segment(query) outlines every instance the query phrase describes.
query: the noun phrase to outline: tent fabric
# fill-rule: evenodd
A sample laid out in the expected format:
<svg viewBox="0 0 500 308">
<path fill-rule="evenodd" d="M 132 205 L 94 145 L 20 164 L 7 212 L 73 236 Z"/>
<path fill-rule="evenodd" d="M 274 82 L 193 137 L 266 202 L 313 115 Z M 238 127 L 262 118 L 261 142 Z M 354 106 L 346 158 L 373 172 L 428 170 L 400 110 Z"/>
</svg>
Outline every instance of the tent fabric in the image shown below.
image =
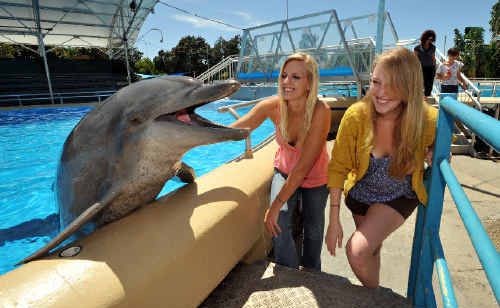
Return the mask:
<svg viewBox="0 0 500 308">
<path fill-rule="evenodd" d="M 135 42 L 146 17 L 152 12 L 159 0 L 0 0 L 0 42 L 30 45 L 38 45 L 38 34 L 37 15 L 39 15 L 40 29 L 46 46 L 75 47 L 97 47 L 106 49 L 111 52 L 117 48 L 123 48 L 123 38 L 125 32 L 129 46 L 133 46 Z"/>
</svg>

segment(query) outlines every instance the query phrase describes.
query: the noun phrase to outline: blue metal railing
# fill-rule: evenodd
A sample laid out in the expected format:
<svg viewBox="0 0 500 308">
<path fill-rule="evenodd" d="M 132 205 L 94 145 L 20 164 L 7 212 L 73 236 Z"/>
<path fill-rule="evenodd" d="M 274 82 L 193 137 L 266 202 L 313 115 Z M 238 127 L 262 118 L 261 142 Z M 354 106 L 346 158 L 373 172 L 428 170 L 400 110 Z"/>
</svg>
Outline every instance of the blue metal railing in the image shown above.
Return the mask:
<svg viewBox="0 0 500 308">
<path fill-rule="evenodd" d="M 440 103 L 440 108 L 436 133 L 436 138 L 430 179 L 427 183 L 429 198 L 427 206 L 419 205 L 416 222 L 407 294 L 415 307 L 437 307 L 432 282 L 432 275 L 435 266 L 440 286 L 442 302 L 445 307 L 457 307 L 457 303 L 453 289 L 449 272 L 439 236 L 439 232 L 443 203 L 445 185 L 447 185 L 458 211 L 485 272 L 496 299 L 500 305 L 500 254 L 497 252 L 452 170 L 449 161 L 453 125 L 455 120 L 459 120 L 499 152 L 500 148 L 500 125 L 499 121 L 457 101 L 450 97 L 446 97 Z"/>
</svg>

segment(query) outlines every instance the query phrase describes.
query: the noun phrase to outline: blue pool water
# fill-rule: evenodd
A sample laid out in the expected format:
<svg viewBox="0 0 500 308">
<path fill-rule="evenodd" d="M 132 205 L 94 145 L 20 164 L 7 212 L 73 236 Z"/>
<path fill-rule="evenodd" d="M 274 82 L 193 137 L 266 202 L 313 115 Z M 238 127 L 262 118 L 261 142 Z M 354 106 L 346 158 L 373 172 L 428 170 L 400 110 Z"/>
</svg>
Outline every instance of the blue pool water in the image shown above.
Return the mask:
<svg viewBox="0 0 500 308">
<path fill-rule="evenodd" d="M 489 85 L 481 85 L 481 83 L 476 83 L 476 85 L 479 89 L 481 92 L 481 96 L 484 97 L 492 97 L 493 95 L 493 86 Z M 500 85 L 497 85 L 494 95 L 496 97 L 500 97 Z"/>
<path fill-rule="evenodd" d="M 57 166 L 64 141 L 72 129 L 85 114 L 90 111 L 91 107 L 65 107 L 61 108 L 42 108 L 6 111 L 0 111 L 0 274 L 13 270 L 14 264 L 46 244 L 53 237 L 58 233 L 58 210 L 53 189 Z M 198 147 L 185 154 L 183 161 L 192 166 L 199 177 L 244 152 L 245 141 L 221 143 Z M 213 121 L 227 125 L 235 120 L 229 113 L 217 113 L 216 108 L 235 103 L 235 101 L 221 100 L 198 108 L 196 112 Z M 273 124 L 268 120 L 252 133 L 252 145 L 259 143 L 273 132 Z M 174 178 L 167 182 L 159 196 L 163 195 L 185 184 Z M 240 114 L 248 112 L 249 107 L 238 110 Z"/>
</svg>

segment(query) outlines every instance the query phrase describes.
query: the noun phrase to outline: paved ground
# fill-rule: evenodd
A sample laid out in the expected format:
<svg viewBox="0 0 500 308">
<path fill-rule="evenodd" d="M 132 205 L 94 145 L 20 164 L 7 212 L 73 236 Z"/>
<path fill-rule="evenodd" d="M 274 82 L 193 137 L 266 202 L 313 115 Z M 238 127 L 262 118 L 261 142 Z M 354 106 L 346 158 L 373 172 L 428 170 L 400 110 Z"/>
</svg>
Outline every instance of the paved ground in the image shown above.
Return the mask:
<svg viewBox="0 0 500 308">
<path fill-rule="evenodd" d="M 344 248 L 340 250 L 335 258 L 329 255 L 325 246 L 322 253 L 323 273 L 300 272 L 277 266 L 267 262 L 237 266 L 202 305 L 204 307 L 401 307 L 409 304 L 405 299 L 416 211 L 404 225 L 387 239 L 382 250 L 381 288 L 375 291 L 362 288 L 352 272 L 346 258 Z M 485 275 L 450 195 L 446 192 L 440 233 L 445 254 L 451 274 L 459 307 L 498 307 Z M 500 164 L 492 161 L 474 159 L 467 156 L 454 156 L 452 166 L 480 218 L 495 242 L 498 250 L 500 246 L 500 178 Z M 352 218 L 346 208 L 342 207 L 341 217 L 345 233 L 344 244 L 354 229 Z M 440 296 L 439 287 L 436 282 L 434 288 L 436 298 Z"/>
<path fill-rule="evenodd" d="M 387 288 L 369 289 L 352 284 L 346 278 L 331 274 L 315 272 L 299 271 L 267 262 L 262 261 L 249 265 L 238 265 L 226 278 L 199 308 L 241 308 L 283 308 L 296 307 L 310 308 L 337 307 L 362 308 L 375 307 L 394 308 L 411 307 L 411 303 L 404 297 Z"/>
<path fill-rule="evenodd" d="M 498 307 L 487 280 L 451 197 L 447 191 L 445 195 L 445 201 L 440 233 L 443 244 L 444 251 L 452 277 L 455 292 L 460 307 Z M 453 156 L 452 166 L 473 206 L 499 251 L 500 251 L 500 187 L 500 163 L 487 160 L 480 160 L 465 156 Z M 407 283 L 413 233 L 416 215 L 416 211 L 404 225 L 387 239 L 382 250 L 382 258 L 381 285 L 401 295 L 406 296 Z M 348 278 L 354 284 L 360 284 L 349 267 L 343 248 L 337 257 L 331 257 L 325 247 L 322 254 L 323 271 Z M 344 244 L 355 228 L 349 211 L 343 206 L 341 214 L 344 230 Z M 436 284 L 434 290 L 439 296 L 439 288 Z"/>
</svg>

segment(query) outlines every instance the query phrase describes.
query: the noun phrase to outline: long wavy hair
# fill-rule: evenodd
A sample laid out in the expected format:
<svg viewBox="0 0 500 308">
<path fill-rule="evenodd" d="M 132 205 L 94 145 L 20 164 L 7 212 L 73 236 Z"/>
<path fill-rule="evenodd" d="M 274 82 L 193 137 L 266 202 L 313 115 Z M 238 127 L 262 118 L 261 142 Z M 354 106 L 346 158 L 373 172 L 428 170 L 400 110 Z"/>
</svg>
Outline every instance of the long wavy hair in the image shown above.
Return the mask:
<svg viewBox="0 0 500 308">
<path fill-rule="evenodd" d="M 314 58 L 310 55 L 302 52 L 298 52 L 291 55 L 287 58 L 281 67 L 278 82 L 278 89 L 280 109 L 280 116 L 279 129 L 281 134 L 286 141 L 289 142 L 287 129 L 288 125 L 288 102 L 283 99 L 282 86 L 282 77 L 285 66 L 291 61 L 302 61 L 305 65 L 310 88 L 309 92 L 306 99 L 306 104 L 304 116 L 303 129 L 299 135 L 299 138 L 306 134 L 310 127 L 314 110 L 314 107 L 317 101 L 318 89 L 318 65 Z"/>
<path fill-rule="evenodd" d="M 389 174 L 394 177 L 401 178 L 412 172 L 418 163 L 415 159 L 415 153 L 417 149 L 423 141 L 423 128 L 426 108 L 429 108 L 423 99 L 423 79 L 420 62 L 414 54 L 407 49 L 403 48 L 397 48 L 385 52 L 378 56 L 375 61 L 373 67 L 380 66 L 387 79 L 387 85 L 402 101 L 402 109 L 394 130 L 394 142 L 395 146 L 389 168 Z M 375 127 L 375 122 L 377 114 L 373 105 L 373 97 L 370 90 L 363 99 L 371 119 L 370 124 L 372 126 L 371 133 L 366 141 L 368 145 L 373 146 Z"/>
</svg>

